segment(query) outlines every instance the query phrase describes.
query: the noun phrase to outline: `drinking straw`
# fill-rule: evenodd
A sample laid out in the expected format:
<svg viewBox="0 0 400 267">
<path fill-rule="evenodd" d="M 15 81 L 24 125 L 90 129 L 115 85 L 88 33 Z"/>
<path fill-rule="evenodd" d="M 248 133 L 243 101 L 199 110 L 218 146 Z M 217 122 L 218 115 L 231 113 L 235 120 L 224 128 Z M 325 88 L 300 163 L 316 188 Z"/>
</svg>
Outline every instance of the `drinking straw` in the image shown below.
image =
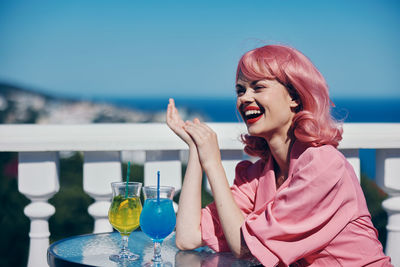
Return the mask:
<svg viewBox="0 0 400 267">
<path fill-rule="evenodd" d="M 125 197 L 126 198 L 128 198 L 128 187 L 130 172 L 130 161 L 128 161 L 127 170 L 126 186 Z"/>
<path fill-rule="evenodd" d="M 157 171 L 157 204 L 159 204 L 160 194 L 160 171 Z"/>
</svg>

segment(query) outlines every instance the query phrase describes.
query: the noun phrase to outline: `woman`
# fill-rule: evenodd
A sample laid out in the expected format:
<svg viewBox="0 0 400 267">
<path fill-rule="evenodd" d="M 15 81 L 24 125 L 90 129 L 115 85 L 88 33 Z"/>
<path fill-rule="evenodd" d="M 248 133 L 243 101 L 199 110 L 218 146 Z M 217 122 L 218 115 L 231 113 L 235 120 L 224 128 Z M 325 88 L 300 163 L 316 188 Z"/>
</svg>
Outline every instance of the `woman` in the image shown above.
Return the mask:
<svg viewBox="0 0 400 267">
<path fill-rule="evenodd" d="M 242 137 L 245 144 L 245 150 L 249 155 L 261 157 L 257 162 L 242 161 L 237 165 L 234 185 L 230 188 L 222 165 L 216 134 L 208 126 L 197 119 L 183 122 L 171 98 L 167 112 L 167 124 L 189 147 L 189 159 L 179 203 L 176 231 L 176 245 L 184 250 L 206 245 L 217 251 L 231 251 L 238 257 L 253 255 L 265 266 L 287 266 L 292 264 L 300 266 L 391 266 L 390 259 L 383 254 L 381 245 L 377 238 L 377 231 L 373 226 L 359 182 L 350 164 L 336 148 L 342 137 L 342 130 L 330 115 L 330 101 L 325 80 L 311 62 L 297 50 L 286 46 L 268 45 L 250 51 L 243 55 L 238 64 L 236 80 L 237 108 L 247 126 L 248 134 Z M 214 197 L 214 202 L 201 210 L 201 186 L 202 170 L 206 172 Z"/>
</svg>

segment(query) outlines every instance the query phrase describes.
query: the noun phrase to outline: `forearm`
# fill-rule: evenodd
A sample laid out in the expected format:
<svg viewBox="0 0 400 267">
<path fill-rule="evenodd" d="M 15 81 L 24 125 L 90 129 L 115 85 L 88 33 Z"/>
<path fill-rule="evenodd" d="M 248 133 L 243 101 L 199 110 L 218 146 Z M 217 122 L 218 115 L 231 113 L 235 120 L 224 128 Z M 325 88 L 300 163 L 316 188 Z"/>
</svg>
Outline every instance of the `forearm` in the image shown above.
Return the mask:
<svg viewBox="0 0 400 267">
<path fill-rule="evenodd" d="M 244 221 L 244 216 L 234 200 L 225 172 L 222 165 L 217 136 L 215 132 L 207 125 L 197 120 L 193 122 L 187 121 L 183 128 L 191 137 L 193 139 L 197 149 L 202 169 L 206 172 L 213 194 L 220 222 L 227 242 L 232 252 L 239 257 L 245 254 L 244 246 L 246 245 L 242 241 L 240 228 Z M 200 183 L 198 187 L 200 188 Z"/>
<path fill-rule="evenodd" d="M 245 219 L 241 211 L 237 205 L 234 199 L 221 162 L 220 162 L 211 167 L 205 169 L 213 194 L 219 218 L 224 234 L 226 240 L 232 252 L 238 257 L 240 257 L 247 253 L 247 248 L 245 244 L 242 240 L 240 229 Z"/>
<path fill-rule="evenodd" d="M 189 146 L 189 158 L 180 196 L 176 228 L 176 243 L 179 249 L 193 249 L 202 245 L 201 231 L 200 227 L 201 213 L 201 197 L 202 175 L 202 171 L 198 156 L 197 150 L 195 146 Z"/>
</svg>

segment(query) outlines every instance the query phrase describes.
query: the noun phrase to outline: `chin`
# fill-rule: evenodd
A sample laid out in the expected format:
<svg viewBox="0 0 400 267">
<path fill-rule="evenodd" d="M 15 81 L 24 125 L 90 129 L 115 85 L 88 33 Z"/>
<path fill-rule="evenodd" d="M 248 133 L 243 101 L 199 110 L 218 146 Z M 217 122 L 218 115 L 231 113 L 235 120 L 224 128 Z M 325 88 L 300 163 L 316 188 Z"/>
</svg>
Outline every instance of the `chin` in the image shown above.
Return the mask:
<svg viewBox="0 0 400 267">
<path fill-rule="evenodd" d="M 260 129 L 256 129 L 259 128 L 254 126 L 254 125 L 247 125 L 247 131 L 249 135 L 259 137 L 264 137 L 265 135 L 265 131 L 264 131 Z"/>
</svg>

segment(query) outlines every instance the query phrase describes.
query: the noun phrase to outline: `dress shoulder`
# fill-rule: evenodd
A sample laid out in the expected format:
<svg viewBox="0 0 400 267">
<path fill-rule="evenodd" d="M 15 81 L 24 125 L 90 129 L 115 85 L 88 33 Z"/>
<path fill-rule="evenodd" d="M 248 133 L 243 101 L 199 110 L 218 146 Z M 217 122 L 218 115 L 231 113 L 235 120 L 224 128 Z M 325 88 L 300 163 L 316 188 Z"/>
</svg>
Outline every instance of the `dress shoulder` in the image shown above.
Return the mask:
<svg viewBox="0 0 400 267">
<path fill-rule="evenodd" d="M 310 147 L 306 148 L 304 152 L 302 153 L 302 157 L 321 158 L 319 157 L 327 158 L 331 158 L 340 160 L 344 160 L 344 157 L 342 153 L 337 149 L 331 145 L 321 145 L 323 146 L 315 147 Z"/>
<path fill-rule="evenodd" d="M 260 176 L 263 171 L 265 167 L 265 161 L 261 159 L 253 163 L 254 162 L 248 160 L 244 160 L 240 162 L 236 165 L 236 170 L 235 168 L 236 175 L 235 179 L 243 180 L 247 180 L 247 181 L 251 180 Z"/>
<path fill-rule="evenodd" d="M 346 164 L 346 159 L 342 153 L 334 147 L 330 145 L 325 145 L 317 147 L 309 147 L 302 151 L 295 157 L 293 165 L 294 169 L 300 169 L 307 166 L 309 167 L 314 166 L 320 170 L 320 171 L 324 171 L 326 168 L 336 166 L 333 168 L 339 168 L 337 169 L 343 168 Z"/>
</svg>

